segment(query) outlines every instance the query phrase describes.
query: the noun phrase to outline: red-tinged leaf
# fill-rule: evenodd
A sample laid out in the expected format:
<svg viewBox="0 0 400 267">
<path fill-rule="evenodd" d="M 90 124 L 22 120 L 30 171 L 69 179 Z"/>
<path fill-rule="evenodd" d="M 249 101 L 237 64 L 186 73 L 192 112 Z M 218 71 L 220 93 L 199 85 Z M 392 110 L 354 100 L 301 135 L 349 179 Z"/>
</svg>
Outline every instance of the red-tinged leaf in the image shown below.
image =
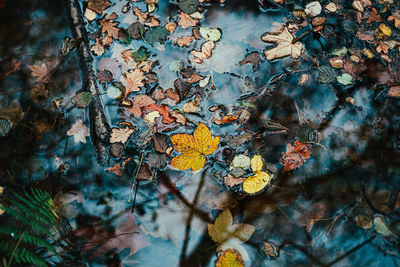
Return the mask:
<svg viewBox="0 0 400 267">
<path fill-rule="evenodd" d="M 169 113 L 169 108 L 167 105 L 163 104 L 160 106 L 159 106 L 156 104 L 152 104 L 144 108 L 147 110 L 158 111 L 163 118 L 162 121 L 163 123 L 168 124 L 174 122 L 175 120 Z"/>
<path fill-rule="evenodd" d="M 131 106 L 129 107 L 125 107 L 127 111 L 131 112 L 135 117 L 141 117 L 142 115 L 142 108 L 148 106 L 152 104 L 155 104 L 155 101 L 150 97 L 146 95 L 136 95 Z"/>
<path fill-rule="evenodd" d="M 284 165 L 283 171 L 288 171 L 293 170 L 298 168 L 304 164 L 306 159 L 310 158 L 311 153 L 309 145 L 302 143 L 296 140 L 293 147 L 291 144 L 287 144 L 286 151 L 286 153 L 283 153 L 281 159 Z"/>
</svg>

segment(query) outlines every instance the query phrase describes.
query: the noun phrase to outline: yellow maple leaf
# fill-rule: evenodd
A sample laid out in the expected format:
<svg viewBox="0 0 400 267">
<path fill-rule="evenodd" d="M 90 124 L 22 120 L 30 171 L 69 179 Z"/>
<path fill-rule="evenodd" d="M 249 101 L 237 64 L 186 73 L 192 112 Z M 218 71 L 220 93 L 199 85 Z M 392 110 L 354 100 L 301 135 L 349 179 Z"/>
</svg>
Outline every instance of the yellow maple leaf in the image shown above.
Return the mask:
<svg viewBox="0 0 400 267">
<path fill-rule="evenodd" d="M 242 258 L 239 252 L 233 249 L 228 249 L 223 252 L 223 253 L 219 258 L 216 264 L 216 267 L 244 267 L 244 263 Z"/>
<path fill-rule="evenodd" d="M 186 134 L 175 134 L 170 138 L 175 150 L 182 153 L 181 155 L 174 157 L 171 161 L 171 165 L 181 170 L 186 170 L 191 168 L 194 171 L 199 170 L 203 168 L 206 160 L 205 155 L 210 155 L 217 149 L 219 142 L 219 137 L 212 136 L 208 128 L 205 124 L 201 123 L 197 127 L 192 135 Z"/>
<path fill-rule="evenodd" d="M 248 193 L 252 194 L 260 191 L 267 186 L 271 178 L 269 174 L 263 171 L 262 172 L 263 162 L 261 155 L 255 155 L 251 160 L 251 167 L 255 175 L 253 175 L 247 178 L 243 183 L 243 190 Z"/>
</svg>

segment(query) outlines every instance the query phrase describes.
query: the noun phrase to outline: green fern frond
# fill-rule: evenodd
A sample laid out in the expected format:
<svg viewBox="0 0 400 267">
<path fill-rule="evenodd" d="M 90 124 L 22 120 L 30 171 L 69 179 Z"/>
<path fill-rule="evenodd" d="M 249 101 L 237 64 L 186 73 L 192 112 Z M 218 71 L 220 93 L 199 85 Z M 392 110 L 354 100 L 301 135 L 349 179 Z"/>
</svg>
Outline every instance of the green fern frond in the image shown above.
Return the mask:
<svg viewBox="0 0 400 267">
<path fill-rule="evenodd" d="M 43 190 L 30 188 L 30 191 L 24 188 L 22 195 L 11 190 L 13 197 L 8 200 L 11 205 L 2 207 L 6 213 L 21 223 L 21 227 L 0 227 L 0 233 L 2 241 L 0 241 L 0 251 L 4 252 L 9 258 L 9 264 L 14 260 L 18 263 L 29 263 L 38 266 L 49 266 L 36 252 L 40 249 L 44 249 L 57 255 L 55 247 L 48 241 L 52 236 L 52 229 L 55 230 L 59 228 L 57 222 L 58 218 L 54 203 L 49 193 Z M 7 235 L 7 239 L 2 238 Z"/>
<path fill-rule="evenodd" d="M 36 235 L 27 232 L 23 233 L 11 227 L 0 227 L 0 234 L 8 235 L 13 237 L 16 241 L 17 240 L 22 237 L 22 241 L 28 244 L 38 247 L 38 246 L 43 247 L 52 252 L 57 255 L 57 253 L 54 247 L 46 240 Z"/>
</svg>

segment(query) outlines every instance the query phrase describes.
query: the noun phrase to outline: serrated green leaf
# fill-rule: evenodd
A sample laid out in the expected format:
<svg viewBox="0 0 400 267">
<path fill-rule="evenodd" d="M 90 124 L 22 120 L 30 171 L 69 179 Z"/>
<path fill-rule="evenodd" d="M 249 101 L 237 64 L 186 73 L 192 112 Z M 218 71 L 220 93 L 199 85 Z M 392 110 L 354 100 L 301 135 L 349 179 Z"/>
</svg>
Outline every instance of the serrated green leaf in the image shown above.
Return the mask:
<svg viewBox="0 0 400 267">
<path fill-rule="evenodd" d="M 144 35 L 144 40 L 148 43 L 153 46 L 158 43 L 163 44 L 167 37 L 169 33 L 164 27 L 158 26 L 157 27 L 153 27 L 147 30 Z"/>
<path fill-rule="evenodd" d="M 89 92 L 81 92 L 76 95 L 75 95 L 73 99 L 76 106 L 80 108 L 86 108 L 90 104 L 93 99 L 93 95 Z"/>
</svg>

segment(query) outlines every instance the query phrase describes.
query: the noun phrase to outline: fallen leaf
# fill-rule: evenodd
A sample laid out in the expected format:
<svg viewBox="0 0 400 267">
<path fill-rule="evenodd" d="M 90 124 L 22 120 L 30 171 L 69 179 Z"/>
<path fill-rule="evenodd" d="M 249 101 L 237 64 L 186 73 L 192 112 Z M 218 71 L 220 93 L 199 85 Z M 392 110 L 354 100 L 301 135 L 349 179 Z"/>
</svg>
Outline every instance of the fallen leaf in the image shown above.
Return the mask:
<svg viewBox="0 0 400 267">
<path fill-rule="evenodd" d="M 99 38 L 96 38 L 96 40 L 95 44 L 91 46 L 91 51 L 98 56 L 100 56 L 104 54 L 105 52 L 104 46 Z"/>
<path fill-rule="evenodd" d="M 121 78 L 121 82 L 123 82 L 126 87 L 125 96 L 126 98 L 131 92 L 135 92 L 140 91 L 140 87 L 144 85 L 143 80 L 145 79 L 145 75 L 144 74 L 140 69 L 136 68 L 134 70 L 130 70 L 128 73 L 124 73 L 124 79 Z"/>
<path fill-rule="evenodd" d="M 89 0 L 88 4 L 88 8 L 92 10 L 101 15 L 104 10 L 108 8 L 112 4 L 108 1 L 110 0 Z"/>
<path fill-rule="evenodd" d="M 109 16 L 106 16 L 104 19 L 100 20 L 101 31 L 111 37 L 115 39 L 118 39 L 119 28 L 115 27 L 118 25 L 118 22 L 114 22 L 112 18 L 116 17 L 115 13 L 113 13 Z"/>
<path fill-rule="evenodd" d="M 386 19 L 389 21 L 394 20 L 395 27 L 399 27 L 400 25 L 400 10 L 396 10 L 396 11 Z"/>
<path fill-rule="evenodd" d="M 124 169 L 125 166 L 127 162 L 128 162 L 132 159 L 131 158 L 127 158 L 126 160 L 121 163 L 122 164 L 117 163 L 113 166 L 109 168 L 106 169 L 106 171 L 109 171 L 113 173 L 118 176 L 122 176 Z"/>
<path fill-rule="evenodd" d="M 394 87 L 390 87 L 388 94 L 388 96 L 395 97 L 400 97 L 400 86 L 392 86 Z"/>
<path fill-rule="evenodd" d="M 112 128 L 112 131 L 110 141 L 111 143 L 115 143 L 119 142 L 124 143 L 128 140 L 130 136 L 134 131 L 134 129 L 132 129 L 127 126 L 124 128 Z"/>
<path fill-rule="evenodd" d="M 309 145 L 302 143 L 299 141 L 295 141 L 294 146 L 290 145 L 292 144 L 287 144 L 286 149 L 286 153 L 282 153 L 281 160 L 282 161 L 283 161 L 284 166 L 283 171 L 289 171 L 298 168 L 304 164 L 306 159 L 310 158 L 311 153 Z"/>
<path fill-rule="evenodd" d="M 177 24 L 173 22 L 170 22 L 166 24 L 165 27 L 170 33 L 173 33 L 175 30 L 177 26 Z"/>
<path fill-rule="evenodd" d="M 261 58 L 259 52 L 255 51 L 253 51 L 248 55 L 241 61 L 238 63 L 241 65 L 247 64 L 249 63 L 255 65 L 256 65 L 261 62 Z"/>
<path fill-rule="evenodd" d="M 191 168 L 194 171 L 199 170 L 203 168 L 206 160 L 205 155 L 210 155 L 217 149 L 219 142 L 219 137 L 212 136 L 208 128 L 205 124 L 201 123 L 197 127 L 192 135 L 186 134 L 178 134 L 172 135 L 170 139 L 176 151 L 182 153 L 181 155 L 177 156 L 172 159 L 170 164 L 175 167 L 181 170 L 186 170 Z"/>
<path fill-rule="evenodd" d="M 162 122 L 166 124 L 169 124 L 175 121 L 175 119 L 170 116 L 169 112 L 169 108 L 167 105 L 163 104 L 160 106 L 159 106 L 156 104 L 153 104 L 146 106 L 145 109 L 148 110 L 158 111 L 161 116 L 163 117 Z"/>
<path fill-rule="evenodd" d="M 217 28 L 204 27 L 200 27 L 199 30 L 200 33 L 202 37 L 208 41 L 214 41 L 214 42 L 218 41 L 221 37 L 221 30 Z"/>
<path fill-rule="evenodd" d="M 48 69 L 46 64 L 44 63 L 43 62 L 40 66 L 38 65 L 34 65 L 29 67 L 29 68 L 31 71 L 31 75 L 35 77 L 37 77 L 36 80 L 38 82 L 42 82 L 47 83 L 50 81 L 50 77 L 46 77 L 48 76 Z"/>
<path fill-rule="evenodd" d="M 75 144 L 78 144 L 79 142 L 86 143 L 86 137 L 88 137 L 90 136 L 88 127 L 84 125 L 82 120 L 81 119 L 77 119 L 71 128 L 67 131 L 67 135 L 69 136 L 73 136 Z"/>
<path fill-rule="evenodd" d="M 216 267 L 244 267 L 244 263 L 242 258 L 239 252 L 233 249 L 226 249 L 219 257 L 217 262 L 216 263 Z"/>
<path fill-rule="evenodd" d="M 382 22 L 382 20 L 381 16 L 377 14 L 377 10 L 374 8 L 372 8 L 372 10 L 369 14 L 367 22 L 368 23 L 374 22 L 374 21 L 378 23 L 381 22 Z"/>
<path fill-rule="evenodd" d="M 237 178 L 230 174 L 228 174 L 228 175 L 224 177 L 224 183 L 229 187 L 233 187 L 237 185 L 242 184 L 246 178 L 241 177 Z"/>
<path fill-rule="evenodd" d="M 250 193 L 251 194 L 256 193 L 260 191 L 266 187 L 270 181 L 271 178 L 269 174 L 263 171 L 262 172 L 263 165 L 263 161 L 261 155 L 255 155 L 251 160 L 250 164 L 252 169 L 255 174 L 251 176 L 248 177 L 243 183 L 243 189 L 246 193 Z"/>
<path fill-rule="evenodd" d="M 213 41 L 209 41 L 201 45 L 201 49 L 199 50 L 195 50 L 191 51 L 191 53 L 194 57 L 193 62 L 201 64 L 205 58 L 206 59 L 207 59 L 211 57 L 212 53 L 212 51 L 215 47 L 215 43 Z"/>
<path fill-rule="evenodd" d="M 289 32 L 286 26 L 281 33 L 277 35 L 272 34 L 268 34 L 261 37 L 263 41 L 271 43 L 276 43 L 277 45 L 276 47 L 266 51 L 264 51 L 265 55 L 268 60 L 272 60 L 283 57 L 290 56 L 295 59 L 299 58 L 301 56 L 303 48 L 303 44 L 300 42 L 292 43 L 294 38 Z"/>
<path fill-rule="evenodd" d="M 214 242 L 218 243 L 217 251 L 221 251 L 229 248 L 238 250 L 242 254 L 245 259 L 249 259 L 248 258 L 247 252 L 241 244 L 249 240 L 255 230 L 255 227 L 249 224 L 239 223 L 241 224 L 233 224 L 233 218 L 231 213 L 229 209 L 228 209 L 220 213 L 213 224 L 208 224 L 208 233 L 211 238 Z"/>
<path fill-rule="evenodd" d="M 195 113 L 199 111 L 200 110 L 198 106 L 193 103 L 194 102 L 190 100 L 190 101 L 187 102 L 183 107 L 183 111 L 186 113 Z"/>
<path fill-rule="evenodd" d="M 189 27 L 194 26 L 198 23 L 198 19 L 194 19 L 189 16 L 191 15 L 188 15 L 181 11 L 179 16 L 180 20 L 179 19 L 178 24 L 184 29 L 185 29 Z"/>
<path fill-rule="evenodd" d="M 131 106 L 130 107 L 126 107 L 126 110 L 130 112 L 136 117 L 141 117 L 142 115 L 142 108 L 148 106 L 152 104 L 155 104 L 155 101 L 150 97 L 146 95 L 136 95 Z"/>
<path fill-rule="evenodd" d="M 179 47 L 185 46 L 187 47 L 192 43 L 195 38 L 194 36 L 186 36 L 178 38 L 174 41 L 173 42 L 174 44 L 178 44 Z"/>
</svg>

